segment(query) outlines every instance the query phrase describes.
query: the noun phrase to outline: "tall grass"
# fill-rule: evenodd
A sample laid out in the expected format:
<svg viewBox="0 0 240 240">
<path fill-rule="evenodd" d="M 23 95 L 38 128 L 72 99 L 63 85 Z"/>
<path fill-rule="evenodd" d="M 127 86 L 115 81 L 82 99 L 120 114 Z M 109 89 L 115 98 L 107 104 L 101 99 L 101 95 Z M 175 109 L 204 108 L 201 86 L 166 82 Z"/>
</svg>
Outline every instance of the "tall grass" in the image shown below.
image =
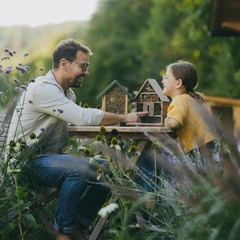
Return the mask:
<svg viewBox="0 0 240 240">
<path fill-rule="evenodd" d="M 221 146 L 221 163 L 216 163 L 210 158 L 206 160 L 210 163 L 206 168 L 192 163 L 181 151 L 175 141 L 167 135 L 161 134 L 157 138 L 145 133 L 151 145 L 146 156 L 152 159 L 153 163 L 152 175 L 144 173 L 133 163 L 134 157 L 139 154 L 136 147 L 138 143 L 132 140 L 122 140 L 117 131 L 113 132 L 114 138 L 106 139 L 104 126 L 99 127 L 99 134 L 94 141 L 78 141 L 74 137 L 70 139 L 69 144 L 65 151 L 70 154 L 84 155 L 90 158 L 91 164 L 95 164 L 98 175 L 112 190 L 112 195 L 118 206 L 109 216 L 103 232 L 105 239 L 114 240 L 140 239 L 149 240 L 168 240 L 172 239 L 185 240 L 189 239 L 198 240 L 238 240 L 240 236 L 240 182 L 239 167 L 240 161 L 238 147 L 238 140 L 226 134 L 223 127 L 219 126 L 214 119 L 208 118 L 210 127 L 217 132 Z M 11 167 L 12 171 L 7 171 L 12 163 L 8 161 L 1 165 L 0 180 L 0 218 L 14 210 L 18 212 L 17 217 L 8 223 L 0 222 L 1 239 L 51 239 L 51 235 L 47 231 L 37 214 L 31 213 L 28 208 L 36 199 L 38 187 L 27 180 L 20 180 L 20 172 L 29 177 L 27 173 L 34 170 L 23 168 L 24 161 L 20 161 L 17 166 Z M 21 82 L 20 76 L 28 72 L 28 68 L 17 66 L 18 77 L 11 77 L 11 72 L 14 68 L 9 68 L 7 63 L 5 68 L 1 66 L 0 81 L 5 85 L 3 92 L 1 88 L 0 99 L 1 105 L 4 109 L 5 120 L 9 120 L 15 105 L 9 106 L 10 98 L 17 100 L 19 95 L 16 93 L 24 91 L 28 82 Z M 20 159 L 32 157 L 31 152 L 28 148 L 24 148 L 24 152 L 16 150 L 15 157 Z M 151 192 L 145 190 L 136 181 L 139 176 L 153 188 Z M 47 206 L 45 210 L 51 219 L 55 213 L 55 207 L 54 203 Z M 97 158 L 106 158 L 106 164 L 98 165 Z M 7 58 L 2 58 L 3 62 L 10 60 Z M 1 151 L 5 152 L 6 148 L 2 146 Z M 0 132 L 3 135 L 3 126 Z M 12 57 L 8 49 L 7 53 Z M 48 142 L 46 137 L 43 141 Z M 104 207 L 110 204 L 107 202 Z"/>
</svg>

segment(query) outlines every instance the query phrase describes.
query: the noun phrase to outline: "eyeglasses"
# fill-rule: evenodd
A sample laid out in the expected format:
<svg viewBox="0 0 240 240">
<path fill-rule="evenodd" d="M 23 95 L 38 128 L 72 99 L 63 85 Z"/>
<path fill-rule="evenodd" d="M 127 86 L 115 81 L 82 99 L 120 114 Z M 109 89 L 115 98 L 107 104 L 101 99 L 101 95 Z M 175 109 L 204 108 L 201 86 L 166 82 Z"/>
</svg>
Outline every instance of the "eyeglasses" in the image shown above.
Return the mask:
<svg viewBox="0 0 240 240">
<path fill-rule="evenodd" d="M 82 68 L 83 73 L 84 72 L 89 69 L 90 64 L 89 63 L 79 62 L 75 60 L 74 60 L 70 62 L 74 62 L 78 64 L 80 68 Z"/>
<path fill-rule="evenodd" d="M 166 80 L 171 79 L 171 78 L 176 79 L 175 77 L 170 77 L 164 74 L 162 76 L 162 80 Z"/>
</svg>

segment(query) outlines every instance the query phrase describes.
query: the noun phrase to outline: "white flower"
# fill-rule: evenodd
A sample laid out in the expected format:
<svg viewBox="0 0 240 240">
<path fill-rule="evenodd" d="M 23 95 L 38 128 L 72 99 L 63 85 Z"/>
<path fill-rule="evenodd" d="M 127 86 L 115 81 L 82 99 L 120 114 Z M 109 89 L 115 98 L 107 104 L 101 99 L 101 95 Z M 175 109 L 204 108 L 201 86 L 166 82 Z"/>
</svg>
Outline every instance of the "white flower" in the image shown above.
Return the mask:
<svg viewBox="0 0 240 240">
<path fill-rule="evenodd" d="M 95 162 L 103 156 L 100 155 L 95 155 L 89 159 L 89 163 L 92 164 L 97 163 Z"/>
<path fill-rule="evenodd" d="M 14 149 L 16 152 L 20 151 L 21 147 L 21 144 L 18 142 L 17 142 L 15 147 L 14 148 Z"/>
<path fill-rule="evenodd" d="M 29 139 L 28 144 L 30 146 L 32 146 L 36 144 L 39 140 L 36 138 L 32 139 Z"/>
<path fill-rule="evenodd" d="M 112 147 L 116 149 L 117 150 L 121 150 L 121 148 L 119 144 L 115 144 L 117 145 L 110 145 L 110 147 Z"/>
<path fill-rule="evenodd" d="M 98 213 L 100 216 L 104 218 L 107 214 L 112 212 L 116 209 L 118 208 L 118 204 L 114 203 L 112 203 L 100 209 L 100 211 Z"/>
</svg>

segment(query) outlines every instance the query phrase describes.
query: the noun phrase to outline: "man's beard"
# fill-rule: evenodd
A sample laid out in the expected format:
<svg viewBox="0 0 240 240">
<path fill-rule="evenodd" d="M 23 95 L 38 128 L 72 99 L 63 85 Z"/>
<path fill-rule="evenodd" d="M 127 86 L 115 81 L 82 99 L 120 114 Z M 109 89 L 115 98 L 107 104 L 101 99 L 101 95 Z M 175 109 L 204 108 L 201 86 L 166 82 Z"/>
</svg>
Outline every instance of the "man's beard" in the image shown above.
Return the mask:
<svg viewBox="0 0 240 240">
<path fill-rule="evenodd" d="M 86 75 L 81 74 L 83 75 L 78 75 L 75 79 L 71 86 L 69 87 L 80 88 L 82 85 L 82 81 L 85 76 Z"/>
</svg>

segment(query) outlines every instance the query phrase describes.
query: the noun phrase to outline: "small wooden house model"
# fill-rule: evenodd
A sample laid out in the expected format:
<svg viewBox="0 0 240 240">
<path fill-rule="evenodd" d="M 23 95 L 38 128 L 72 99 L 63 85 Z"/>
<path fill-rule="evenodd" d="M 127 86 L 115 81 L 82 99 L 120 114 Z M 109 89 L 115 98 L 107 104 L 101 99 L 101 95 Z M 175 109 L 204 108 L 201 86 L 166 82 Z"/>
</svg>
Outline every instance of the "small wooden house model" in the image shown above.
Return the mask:
<svg viewBox="0 0 240 240">
<path fill-rule="evenodd" d="M 169 105 L 170 101 L 167 96 L 163 95 L 161 87 L 159 85 L 155 79 L 147 79 L 139 90 L 133 101 L 136 105 L 136 111 L 147 111 L 149 112 L 148 116 L 145 116 L 140 119 L 144 123 L 164 123 L 164 119 L 166 118 L 167 114 L 167 109 Z"/>
<path fill-rule="evenodd" d="M 129 113 L 128 112 L 128 103 L 129 101 L 134 99 L 134 97 L 127 91 L 125 87 L 124 87 L 116 80 L 114 80 L 108 87 L 97 96 L 97 98 L 102 97 L 102 110 L 108 112 L 123 114 Z"/>
</svg>

